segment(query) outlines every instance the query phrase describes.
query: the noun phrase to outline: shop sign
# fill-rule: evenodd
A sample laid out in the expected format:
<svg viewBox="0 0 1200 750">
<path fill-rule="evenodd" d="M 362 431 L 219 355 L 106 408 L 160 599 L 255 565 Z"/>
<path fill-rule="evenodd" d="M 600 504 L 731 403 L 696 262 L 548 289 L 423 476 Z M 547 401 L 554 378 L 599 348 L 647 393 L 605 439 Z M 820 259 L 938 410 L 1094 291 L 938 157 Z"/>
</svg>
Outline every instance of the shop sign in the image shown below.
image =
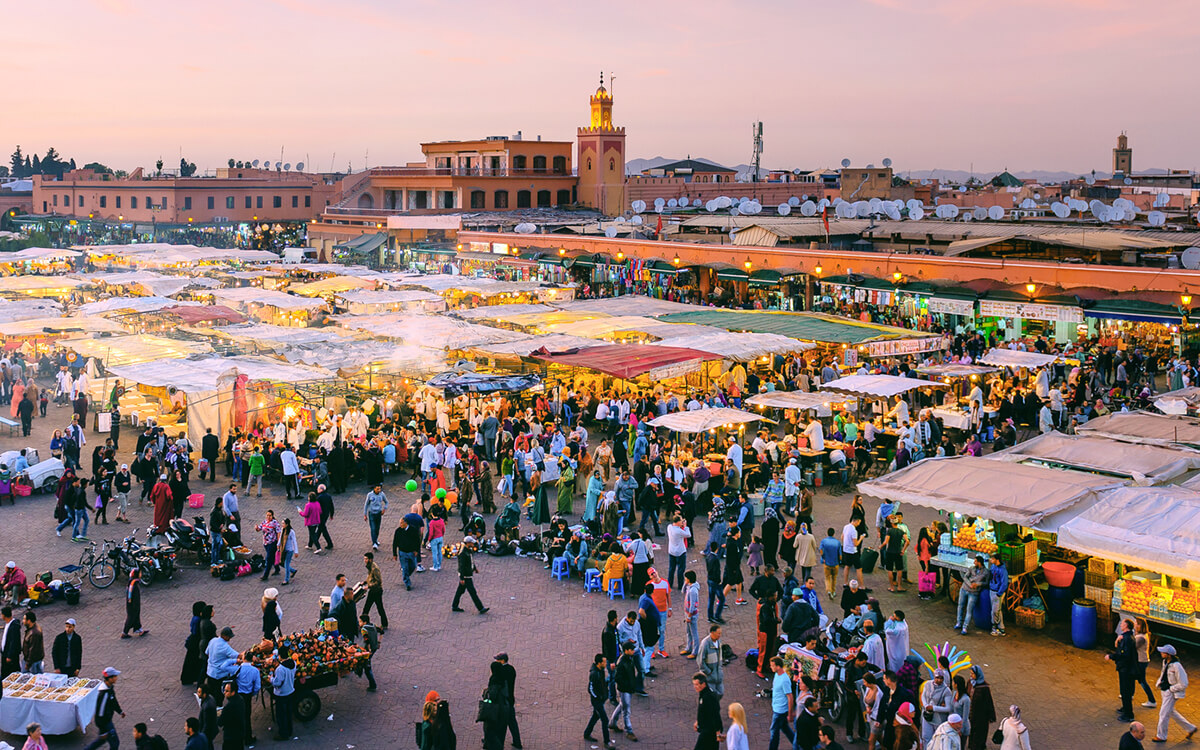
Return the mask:
<svg viewBox="0 0 1200 750">
<path fill-rule="evenodd" d="M 483 252 L 488 252 L 490 244 L 490 252 L 494 254 L 503 255 L 508 255 L 510 251 L 509 245 L 506 243 L 476 243 L 472 242 L 472 247 L 476 244 L 480 244 L 484 246 Z"/>
<path fill-rule="evenodd" d="M 683 376 L 699 370 L 703 364 L 703 360 L 699 359 L 693 359 L 666 365 L 652 369 L 645 373 L 645 377 L 651 382 L 655 382 Z"/>
<path fill-rule="evenodd" d="M 849 347 L 843 350 L 842 366 L 846 368 L 858 368 L 858 349 Z"/>
<path fill-rule="evenodd" d="M 1055 322 L 1083 323 L 1084 318 L 1081 308 L 1056 305 L 1004 301 L 980 300 L 980 315 L 994 317 L 1031 319 Z"/>
<path fill-rule="evenodd" d="M 970 300 L 935 297 L 930 297 L 927 301 L 927 308 L 930 313 L 938 313 L 971 316 L 974 314 L 974 300 Z"/>
<path fill-rule="evenodd" d="M 945 348 L 947 341 L 941 337 L 928 337 L 926 338 L 910 338 L 884 341 L 870 342 L 864 345 L 866 354 L 871 357 L 895 356 L 913 354 Z"/>
</svg>

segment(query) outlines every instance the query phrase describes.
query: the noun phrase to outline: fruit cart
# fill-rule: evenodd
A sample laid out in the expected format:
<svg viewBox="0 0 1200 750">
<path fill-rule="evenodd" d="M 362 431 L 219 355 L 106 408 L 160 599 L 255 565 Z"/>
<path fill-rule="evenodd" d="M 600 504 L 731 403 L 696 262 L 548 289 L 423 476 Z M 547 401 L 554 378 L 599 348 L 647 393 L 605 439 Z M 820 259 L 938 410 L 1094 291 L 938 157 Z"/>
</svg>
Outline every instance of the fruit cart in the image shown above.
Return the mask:
<svg viewBox="0 0 1200 750">
<path fill-rule="evenodd" d="M 316 691 L 337 685 L 341 677 L 361 670 L 369 664 L 371 652 L 324 628 L 317 628 L 311 631 L 286 635 L 274 640 L 265 639 L 247 652 L 248 659 L 259 669 L 264 687 L 270 692 L 270 677 L 279 660 L 276 654 L 277 646 L 288 646 L 297 665 L 295 679 L 294 712 L 297 719 L 306 723 L 317 717 L 321 710 L 321 701 Z"/>
</svg>

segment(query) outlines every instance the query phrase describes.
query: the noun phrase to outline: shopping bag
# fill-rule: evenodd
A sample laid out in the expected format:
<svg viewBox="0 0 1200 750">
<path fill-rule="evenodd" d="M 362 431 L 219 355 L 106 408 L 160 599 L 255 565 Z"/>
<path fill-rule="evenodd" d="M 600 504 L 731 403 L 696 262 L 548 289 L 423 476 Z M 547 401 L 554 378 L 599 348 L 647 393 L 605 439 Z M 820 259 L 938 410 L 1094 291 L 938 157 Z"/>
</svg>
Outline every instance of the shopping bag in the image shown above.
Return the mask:
<svg viewBox="0 0 1200 750">
<path fill-rule="evenodd" d="M 920 572 L 918 575 L 918 589 L 919 593 L 934 593 L 936 589 L 937 576 L 936 572 Z"/>
</svg>

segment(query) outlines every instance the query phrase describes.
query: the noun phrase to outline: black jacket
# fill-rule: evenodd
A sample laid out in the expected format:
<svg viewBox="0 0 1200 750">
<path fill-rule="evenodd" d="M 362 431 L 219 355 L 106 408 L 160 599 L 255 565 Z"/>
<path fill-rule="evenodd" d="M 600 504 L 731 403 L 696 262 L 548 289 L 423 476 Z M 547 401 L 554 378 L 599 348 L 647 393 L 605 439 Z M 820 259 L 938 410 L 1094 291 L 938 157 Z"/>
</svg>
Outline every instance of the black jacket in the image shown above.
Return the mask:
<svg viewBox="0 0 1200 750">
<path fill-rule="evenodd" d="M 224 734 L 225 742 L 232 746 L 240 746 L 245 740 L 245 720 L 244 716 L 245 708 L 243 701 L 239 699 L 226 701 L 219 717 L 219 722 Z"/>
<path fill-rule="evenodd" d="M 1117 641 L 1116 650 L 1111 658 L 1118 673 L 1132 673 L 1137 669 L 1138 661 L 1135 642 L 1131 631 L 1125 631 Z"/>
<path fill-rule="evenodd" d="M 104 727 L 111 723 L 114 715 L 123 713 L 114 689 L 110 686 L 102 686 L 98 696 L 95 713 L 95 720 L 98 727 Z"/>
<path fill-rule="evenodd" d="M 211 463 L 217 460 L 220 445 L 218 437 L 213 434 L 209 433 L 203 436 L 201 443 L 201 456 L 208 459 Z"/>
<path fill-rule="evenodd" d="M 723 724 L 719 699 L 707 684 L 699 693 L 696 719 L 698 726 L 698 731 L 701 736 L 712 735 L 723 730 Z"/>
<path fill-rule="evenodd" d="M 465 579 L 472 578 L 474 573 L 474 568 L 472 556 L 470 552 L 464 548 L 458 553 L 457 564 L 458 574 L 460 578 Z M 515 669 L 513 675 L 515 679 Z"/>
<path fill-rule="evenodd" d="M 215 741 L 218 730 L 218 718 L 216 702 L 214 697 L 210 695 L 206 697 L 199 707 L 199 713 L 198 720 L 200 725 L 199 732 L 205 736 L 210 742 Z"/>
<path fill-rule="evenodd" d="M 609 662 L 615 665 L 620 656 L 620 652 L 618 646 L 618 639 L 615 625 L 610 624 L 606 624 L 601 637 L 602 653 Z"/>
<path fill-rule="evenodd" d="M 393 536 L 392 551 L 394 556 L 399 552 L 416 553 L 419 551 L 422 537 L 420 529 L 411 525 L 407 528 L 397 526 Z"/>
<path fill-rule="evenodd" d="M 815 609 L 804 599 L 800 599 L 791 603 L 785 611 L 781 627 L 784 632 L 788 634 L 789 641 L 799 641 L 804 632 L 819 625 L 819 616 Z"/>
<path fill-rule="evenodd" d="M 52 646 L 52 662 L 54 670 L 65 674 L 74 676 L 81 669 L 82 647 L 81 639 L 77 632 L 69 637 L 65 631 L 56 636 Z"/>
<path fill-rule="evenodd" d="M 599 669 L 594 663 L 589 673 L 588 688 L 590 698 L 594 701 L 603 701 L 607 695 L 607 678 L 604 670 Z"/>
<path fill-rule="evenodd" d="M 636 664 L 638 657 L 634 654 L 623 654 L 616 664 L 615 677 L 616 687 L 618 692 L 627 693 L 632 693 L 636 691 L 637 685 L 637 676 L 638 668 Z"/>
</svg>

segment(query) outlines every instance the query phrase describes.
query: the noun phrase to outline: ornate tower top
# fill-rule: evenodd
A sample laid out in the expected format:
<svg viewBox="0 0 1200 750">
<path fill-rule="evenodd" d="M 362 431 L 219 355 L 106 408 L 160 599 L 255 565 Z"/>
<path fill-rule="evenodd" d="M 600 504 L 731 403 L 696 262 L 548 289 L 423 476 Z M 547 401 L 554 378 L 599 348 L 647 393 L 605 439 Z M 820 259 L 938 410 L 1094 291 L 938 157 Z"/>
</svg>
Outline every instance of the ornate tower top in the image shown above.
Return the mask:
<svg viewBox="0 0 1200 750">
<path fill-rule="evenodd" d="M 599 132 L 611 132 L 615 130 L 612 123 L 612 109 L 613 99 L 612 94 L 604 87 L 604 77 L 601 71 L 600 78 L 600 85 L 590 100 L 591 108 L 591 116 L 588 130 Z"/>
</svg>

